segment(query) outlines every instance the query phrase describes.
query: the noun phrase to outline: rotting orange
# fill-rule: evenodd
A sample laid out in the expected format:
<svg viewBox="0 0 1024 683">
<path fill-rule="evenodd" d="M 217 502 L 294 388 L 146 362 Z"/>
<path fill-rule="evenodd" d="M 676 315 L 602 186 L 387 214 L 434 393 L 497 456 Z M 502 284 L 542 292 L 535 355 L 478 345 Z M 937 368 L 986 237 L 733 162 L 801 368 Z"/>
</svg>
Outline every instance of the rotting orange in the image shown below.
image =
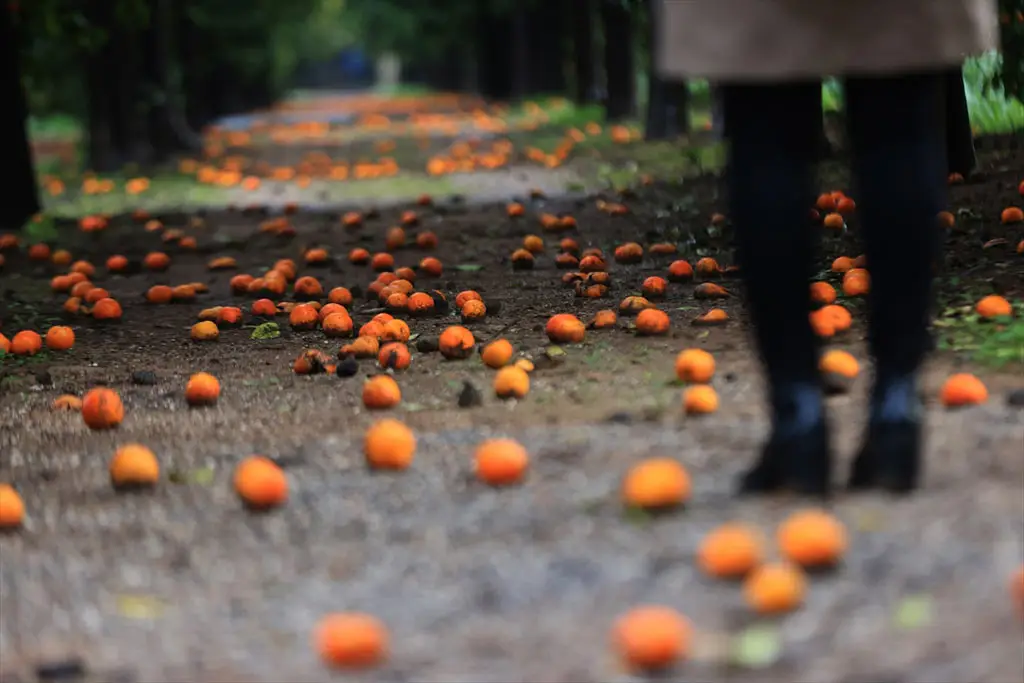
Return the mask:
<svg viewBox="0 0 1024 683">
<path fill-rule="evenodd" d="M 443 265 L 441 261 L 434 257 L 426 257 L 420 261 L 418 268 L 420 272 L 429 277 L 440 277 L 443 272 Z"/>
<path fill-rule="evenodd" d="M 756 530 L 745 525 L 736 523 L 726 523 L 713 530 L 703 538 L 698 548 L 697 556 L 698 564 L 705 573 L 716 578 L 739 578 L 745 576 L 762 563 L 765 554 L 763 540 Z"/>
<path fill-rule="evenodd" d="M 82 405 L 82 416 L 86 425 L 93 430 L 101 430 L 115 428 L 121 423 L 124 417 L 124 409 L 122 401 L 116 391 L 105 387 L 98 387 L 90 390 L 84 395 Z"/>
<path fill-rule="evenodd" d="M 790 561 L 807 569 L 817 569 L 833 567 L 841 561 L 846 552 L 848 545 L 847 533 L 844 525 L 835 517 L 822 509 L 808 509 L 795 512 L 782 522 L 776 531 L 776 541 L 783 556 Z"/>
<path fill-rule="evenodd" d="M 810 297 L 812 302 L 819 304 L 826 305 L 834 303 L 837 297 L 837 293 L 832 285 L 826 282 L 813 282 L 810 287 Z"/>
<path fill-rule="evenodd" d="M 1001 222 L 1005 225 L 1010 225 L 1024 222 L 1024 210 L 1018 207 L 1012 206 L 1003 210 L 1001 214 Z"/>
<path fill-rule="evenodd" d="M 501 368 L 495 375 L 493 384 L 495 393 L 498 397 L 503 399 L 514 398 L 519 399 L 523 398 L 528 394 L 530 386 L 530 381 L 528 373 L 519 367 L 514 365 Z"/>
<path fill-rule="evenodd" d="M 686 389 L 683 396 L 683 401 L 684 409 L 687 414 L 696 415 L 708 414 L 716 412 L 719 404 L 719 400 L 716 392 L 711 386 L 703 384 L 696 384 Z"/>
<path fill-rule="evenodd" d="M 328 302 L 347 307 L 351 305 L 353 301 L 353 297 L 349 289 L 342 287 L 334 287 L 328 294 Z"/>
<path fill-rule="evenodd" d="M 117 449 L 109 464 L 109 472 L 112 485 L 116 488 L 126 488 L 147 487 L 155 485 L 159 478 L 160 467 L 156 457 L 150 449 L 142 445 L 133 443 L 125 445 Z"/>
<path fill-rule="evenodd" d="M 190 332 L 191 339 L 196 342 L 206 342 L 217 341 L 219 338 L 219 329 L 215 323 L 211 321 L 202 321 L 193 325 Z"/>
<path fill-rule="evenodd" d="M 483 482 L 493 486 L 503 486 L 515 484 L 522 480 L 529 465 L 529 456 L 525 448 L 515 440 L 509 439 L 492 439 L 483 442 L 478 445 L 474 453 L 474 467 L 476 476 Z"/>
<path fill-rule="evenodd" d="M 364 405 L 370 410 L 379 410 L 391 408 L 398 404 L 401 399 L 401 391 L 397 382 L 391 377 L 387 375 L 376 375 L 367 379 L 363 386 L 362 397 Z"/>
<path fill-rule="evenodd" d="M 381 368 L 394 370 L 398 371 L 407 369 L 411 361 L 411 355 L 406 345 L 401 342 L 390 342 L 381 346 L 378 357 L 378 362 Z"/>
<path fill-rule="evenodd" d="M 757 613 L 767 615 L 776 615 L 791 611 L 802 605 L 806 592 L 806 577 L 797 565 L 779 562 L 763 564 L 751 572 L 744 583 L 743 592 L 746 603 Z"/>
<path fill-rule="evenodd" d="M 380 345 L 377 336 L 358 336 L 352 343 L 341 347 L 339 351 L 339 357 L 351 356 L 357 358 L 374 358 L 378 356 Z"/>
<path fill-rule="evenodd" d="M 466 328 L 461 326 L 450 326 L 441 333 L 438 342 L 440 351 L 445 358 L 450 359 L 464 359 L 469 357 L 472 353 L 475 342 L 472 332 Z"/>
<path fill-rule="evenodd" d="M 233 479 L 235 491 L 247 507 L 258 510 L 265 510 L 282 505 L 287 501 L 289 490 L 287 477 L 280 467 L 267 457 L 255 455 L 244 458 L 235 468 Z"/>
<path fill-rule="evenodd" d="M 289 314 L 289 323 L 292 328 L 296 330 L 315 330 L 319 322 L 319 313 L 314 307 L 308 304 L 299 304 L 294 307 Z"/>
<path fill-rule="evenodd" d="M 612 645 L 623 663 L 632 670 L 655 671 L 667 669 L 688 655 L 692 633 L 692 628 L 688 620 L 675 610 L 666 606 L 648 605 L 632 609 L 616 621 L 612 631 Z"/>
<path fill-rule="evenodd" d="M 950 376 L 943 385 L 940 392 L 940 400 L 945 407 L 959 407 L 977 405 L 987 402 L 988 396 L 988 390 L 982 381 L 974 375 L 967 373 L 957 373 Z"/>
<path fill-rule="evenodd" d="M 668 283 L 665 279 L 658 276 L 650 276 L 644 280 L 641 286 L 642 295 L 649 299 L 659 299 L 664 297 L 667 291 Z"/>
<path fill-rule="evenodd" d="M 468 300 L 462 307 L 460 311 L 460 316 L 463 323 L 466 324 L 479 321 L 486 317 L 487 311 L 486 305 L 482 301 L 476 300 Z"/>
<path fill-rule="evenodd" d="M 695 326 L 717 326 L 725 324 L 730 320 L 728 314 L 725 310 L 718 308 L 713 308 L 696 317 L 691 323 Z"/>
<path fill-rule="evenodd" d="M 686 282 L 693 279 L 694 273 L 692 266 L 685 260 L 680 259 L 672 262 L 669 266 L 668 271 L 668 279 L 672 282 Z"/>
<path fill-rule="evenodd" d="M 51 409 L 55 411 L 77 412 L 82 409 L 83 401 L 76 396 L 67 394 L 56 397 L 51 404 Z"/>
<path fill-rule="evenodd" d="M 644 252 L 643 248 L 640 244 L 633 242 L 629 242 L 616 247 L 614 251 L 614 258 L 616 262 L 623 264 L 634 264 L 639 263 L 643 260 Z"/>
<path fill-rule="evenodd" d="M 186 400 L 190 406 L 200 406 L 211 405 L 217 402 L 221 391 L 221 387 L 218 379 L 211 374 L 204 372 L 200 372 L 192 375 L 187 382 L 185 390 L 185 396 Z"/>
<path fill-rule="evenodd" d="M 546 333 L 549 339 L 555 343 L 579 343 L 583 341 L 586 329 L 583 323 L 574 315 L 566 313 L 553 315 L 548 321 L 545 328 Z"/>
<path fill-rule="evenodd" d="M 106 322 L 115 322 L 121 320 L 122 316 L 122 309 L 119 303 L 113 298 L 104 298 L 96 302 L 92 309 L 92 315 L 95 320 Z"/>
<path fill-rule="evenodd" d="M 70 350 L 74 346 L 75 340 L 75 335 L 73 331 L 70 327 L 62 326 L 55 326 L 48 329 L 45 339 L 45 342 L 48 349 L 58 351 Z"/>
<path fill-rule="evenodd" d="M 828 351 L 824 354 L 819 362 L 819 370 L 823 373 L 833 373 L 847 379 L 853 379 L 859 374 L 859 365 L 855 357 L 848 352 L 837 349 L 833 349 Z"/>
<path fill-rule="evenodd" d="M 16 529 L 22 526 L 24 520 L 25 508 L 22 498 L 10 484 L 0 483 L 0 530 L 11 530 Z"/>
<path fill-rule="evenodd" d="M 715 259 L 708 257 L 703 257 L 698 260 L 694 266 L 695 273 L 705 279 L 716 277 L 721 275 L 723 271 L 721 267 Z"/>
<path fill-rule="evenodd" d="M 483 301 L 483 300 L 480 294 L 473 290 L 465 290 L 457 294 L 454 303 L 457 309 L 461 310 L 467 301 L 474 300 Z"/>
<path fill-rule="evenodd" d="M 517 249 L 512 254 L 510 258 L 514 270 L 528 270 L 534 268 L 534 257 L 532 253 L 525 249 Z"/>
<path fill-rule="evenodd" d="M 608 309 L 602 309 L 604 310 L 597 311 L 589 325 L 590 329 L 605 329 L 614 327 L 618 321 L 618 315 L 614 310 Z"/>
<path fill-rule="evenodd" d="M 982 318 L 987 320 L 1000 317 L 1007 317 L 1013 315 L 1013 308 L 1009 301 L 1003 297 L 998 295 L 988 295 L 979 300 L 975 307 L 977 314 Z"/>
<path fill-rule="evenodd" d="M 9 344 L 9 352 L 14 355 L 29 356 L 37 354 L 41 351 L 43 344 L 42 338 L 37 332 L 30 330 L 22 330 L 15 334 Z"/>
<path fill-rule="evenodd" d="M 657 308 L 649 308 L 641 311 L 637 316 L 635 323 L 637 333 L 643 336 L 658 336 L 667 334 L 670 330 L 671 321 L 667 313 Z"/>
<path fill-rule="evenodd" d="M 330 667 L 338 669 L 364 669 L 377 666 L 387 658 L 389 647 L 389 636 L 386 628 L 380 621 L 371 615 L 358 613 L 339 613 L 326 616 L 317 625 L 314 635 L 315 648 L 322 661 Z"/>
<path fill-rule="evenodd" d="M 481 358 L 486 366 L 496 369 L 501 368 L 507 365 L 511 360 L 514 353 L 514 349 L 511 343 L 507 339 L 501 338 L 490 342 L 484 346 L 481 352 Z"/>
<path fill-rule="evenodd" d="M 682 351 L 678 354 L 675 363 L 675 371 L 679 380 L 693 383 L 706 384 L 710 382 L 714 375 L 716 367 L 715 360 L 712 354 L 702 349 L 693 348 Z"/>
<path fill-rule="evenodd" d="M 384 419 L 371 426 L 364 435 L 364 451 L 367 462 L 370 466 L 376 469 L 405 470 L 410 466 L 414 457 L 416 446 L 416 439 L 412 430 L 399 420 L 391 419 Z"/>
<path fill-rule="evenodd" d="M 674 459 L 663 457 L 656 457 L 644 460 L 631 467 L 624 479 L 622 487 L 623 502 L 628 506 L 646 509 L 668 509 L 685 504 L 690 496 L 692 487 L 690 477 L 683 465 Z"/>
</svg>

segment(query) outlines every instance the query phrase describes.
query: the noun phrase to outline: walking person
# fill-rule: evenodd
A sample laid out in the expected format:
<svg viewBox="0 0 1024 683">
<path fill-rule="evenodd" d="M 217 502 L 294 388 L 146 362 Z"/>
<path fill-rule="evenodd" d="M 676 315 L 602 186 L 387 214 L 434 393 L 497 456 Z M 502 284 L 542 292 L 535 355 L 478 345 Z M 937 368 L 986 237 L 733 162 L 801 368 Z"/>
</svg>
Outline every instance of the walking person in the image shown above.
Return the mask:
<svg viewBox="0 0 1024 683">
<path fill-rule="evenodd" d="M 916 487 L 921 469 L 922 409 L 917 392 L 917 375 L 926 353 L 933 263 L 939 246 L 936 215 L 947 206 L 946 74 L 968 55 L 996 47 L 998 36 L 995 0 L 862 0 L 856 3 L 813 0 L 717 0 L 713 2 L 664 0 L 658 68 L 668 78 L 708 78 L 722 87 L 726 137 L 729 143 L 728 191 L 740 265 L 758 346 L 767 377 L 772 431 L 756 464 L 741 477 L 740 492 L 755 493 L 784 490 L 820 496 L 829 492 L 832 458 L 818 366 L 816 340 L 809 321 L 809 283 L 813 274 L 817 231 L 807 218 L 815 196 L 814 171 L 820 149 L 822 77 L 843 77 L 853 174 L 871 282 L 869 343 L 875 366 L 867 432 L 849 478 L 849 486 L 905 492 Z"/>
</svg>

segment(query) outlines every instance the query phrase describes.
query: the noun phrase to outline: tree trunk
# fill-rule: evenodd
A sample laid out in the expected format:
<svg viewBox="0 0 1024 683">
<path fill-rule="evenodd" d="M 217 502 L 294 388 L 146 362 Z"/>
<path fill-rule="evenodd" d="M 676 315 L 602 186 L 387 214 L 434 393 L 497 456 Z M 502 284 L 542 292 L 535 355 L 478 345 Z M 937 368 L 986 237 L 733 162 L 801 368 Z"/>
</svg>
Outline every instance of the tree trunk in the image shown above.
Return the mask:
<svg viewBox="0 0 1024 683">
<path fill-rule="evenodd" d="M 174 0 L 150 0 L 150 23 L 144 37 L 146 85 L 154 95 L 147 112 L 147 122 L 153 159 L 158 162 L 165 160 L 173 153 L 181 151 L 195 151 L 201 147 L 201 141 L 186 123 L 177 84 L 172 82 L 170 70 L 174 44 L 172 33 L 174 28 L 169 3 Z"/>
<path fill-rule="evenodd" d="M 509 100 L 512 94 L 512 22 L 508 16 L 495 14 L 490 8 L 484 6 L 479 8 L 477 19 L 478 24 L 477 61 L 479 65 L 479 77 L 481 94 L 493 100 Z"/>
<path fill-rule="evenodd" d="M 118 170 L 123 164 L 123 142 L 119 120 L 120 112 L 117 56 L 114 36 L 110 29 L 113 22 L 112 9 L 109 4 L 101 1 L 90 3 L 90 20 L 108 33 L 103 43 L 85 55 L 87 96 L 87 154 L 86 165 L 89 170 L 103 173 Z"/>
<path fill-rule="evenodd" d="M 513 33 L 512 39 L 513 43 L 512 80 L 512 95 L 514 99 L 521 99 L 527 96 L 529 84 L 529 44 L 527 32 L 527 26 L 526 11 L 520 4 L 513 11 L 512 23 Z"/>
<path fill-rule="evenodd" d="M 601 10 L 602 14 L 604 38 L 604 55 L 607 93 L 606 116 L 608 120 L 613 121 L 632 117 L 635 113 L 635 80 L 631 13 L 629 7 L 623 5 L 622 0 L 602 0 Z"/>
<path fill-rule="evenodd" d="M 648 30 L 647 40 L 648 66 L 648 95 L 645 122 L 645 140 L 651 141 L 668 139 L 675 137 L 675 105 L 669 93 L 670 86 L 660 75 L 656 67 L 656 56 L 658 48 L 658 3 L 654 0 L 644 0 L 644 7 L 647 13 L 646 26 Z"/>
<path fill-rule="evenodd" d="M 573 45 L 575 78 L 574 98 L 577 104 L 588 104 L 595 101 L 595 74 L 593 28 L 594 15 L 593 6 L 593 0 L 572 0 Z"/>
<path fill-rule="evenodd" d="M 949 173 L 960 173 L 966 178 L 976 167 L 976 158 L 974 144 L 961 68 L 952 68 L 946 74 L 947 145 Z"/>
<path fill-rule="evenodd" d="M 536 4 L 527 13 L 526 18 L 527 28 L 529 87 L 529 93 L 562 94 L 567 91 L 564 54 L 564 40 L 566 28 L 565 4 L 554 0 L 547 0 Z"/>
<path fill-rule="evenodd" d="M 0 129 L 0 149 L 5 150 L 4 163 L 10 179 L 5 189 L 6 200 L 0 208 L 0 229 L 20 229 L 30 217 L 40 211 L 38 192 L 27 127 L 28 120 L 27 99 L 21 79 L 21 69 L 18 51 L 20 43 L 16 36 L 11 12 L 4 7 L 0 12 L 0 94 L 0 101 L 5 102 L 9 123 Z"/>
</svg>

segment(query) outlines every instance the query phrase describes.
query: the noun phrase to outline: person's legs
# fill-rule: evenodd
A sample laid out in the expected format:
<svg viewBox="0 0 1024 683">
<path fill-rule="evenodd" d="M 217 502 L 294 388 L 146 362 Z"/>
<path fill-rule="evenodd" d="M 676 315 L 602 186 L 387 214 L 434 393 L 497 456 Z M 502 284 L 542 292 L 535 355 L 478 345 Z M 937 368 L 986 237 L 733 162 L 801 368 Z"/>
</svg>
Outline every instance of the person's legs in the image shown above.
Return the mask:
<svg viewBox="0 0 1024 683">
<path fill-rule="evenodd" d="M 828 441 L 817 363 L 817 345 L 809 320 L 810 303 L 809 284 L 812 275 L 816 233 L 808 214 L 813 198 L 813 173 L 819 150 L 821 123 L 820 86 L 819 82 L 771 85 L 723 85 L 722 92 L 726 135 L 729 142 L 728 185 L 731 217 L 736 229 L 737 253 L 757 342 L 767 374 L 772 415 L 772 435 L 758 463 L 741 480 L 741 492 L 761 492 L 785 488 L 818 495 L 827 492 L 830 476 Z"/>
<path fill-rule="evenodd" d="M 876 364 L 866 444 L 855 462 L 850 483 L 854 488 L 878 486 L 895 491 L 908 491 L 916 486 L 920 467 L 921 407 L 915 378 L 929 346 L 928 329 L 933 273 L 940 241 L 936 215 L 945 208 L 947 196 L 947 151 L 944 71 L 931 73 L 895 77 L 851 78 L 846 83 L 846 103 L 854 172 L 858 190 L 858 209 L 863 226 L 868 270 L 871 276 L 870 307 L 870 345 Z"/>
</svg>

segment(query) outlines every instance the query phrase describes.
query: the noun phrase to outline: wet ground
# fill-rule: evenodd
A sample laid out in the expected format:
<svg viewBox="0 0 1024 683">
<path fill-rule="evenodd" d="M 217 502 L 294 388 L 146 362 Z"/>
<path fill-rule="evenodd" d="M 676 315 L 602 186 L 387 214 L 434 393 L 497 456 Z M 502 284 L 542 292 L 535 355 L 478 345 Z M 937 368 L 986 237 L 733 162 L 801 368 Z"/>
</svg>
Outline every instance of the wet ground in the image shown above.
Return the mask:
<svg viewBox="0 0 1024 683">
<path fill-rule="evenodd" d="M 0 310 L 4 334 L 70 323 L 78 338 L 72 351 L 0 360 L 0 481 L 12 483 L 27 505 L 25 529 L 0 537 L 0 680 L 172 681 L 318 681 L 332 679 L 311 646 L 311 629 L 327 611 L 361 610 L 379 616 L 392 632 L 392 656 L 386 666 L 355 679 L 387 681 L 634 681 L 612 657 L 607 636 L 616 616 L 638 603 L 663 603 L 682 610 L 697 630 L 690 657 L 669 679 L 729 681 L 1015 681 L 1024 678 L 1021 618 L 1008 596 L 1008 578 L 1024 561 L 1024 412 L 1008 398 L 1024 386 L 1024 365 L 990 363 L 997 354 L 958 317 L 959 307 L 995 290 L 1018 302 L 1024 289 L 1024 265 L 1013 249 L 1024 233 L 998 221 L 1001 208 L 1017 202 L 1024 156 L 986 152 L 982 179 L 951 190 L 959 226 L 949 231 L 936 330 L 939 348 L 922 379 L 929 410 L 928 468 L 923 489 L 910 499 L 840 494 L 829 506 L 850 528 L 851 548 L 840 570 L 813 580 L 806 606 L 782 620 L 762 621 L 750 614 L 737 587 L 703 577 L 693 561 L 698 541 L 719 523 L 742 519 L 771 534 L 777 522 L 804 503 L 790 499 L 736 500 L 732 480 L 751 459 L 765 433 L 760 381 L 739 296 L 713 303 L 731 314 L 728 324 L 707 329 L 691 322 L 712 305 L 694 298 L 694 284 L 672 284 L 658 305 L 673 321 L 668 337 L 638 337 L 624 316 L 615 329 L 589 330 L 583 344 L 551 348 L 543 327 L 554 313 L 571 312 L 588 322 L 599 309 L 613 308 L 676 258 L 714 257 L 730 265 L 728 225 L 711 227 L 711 216 L 724 209 L 714 177 L 639 184 L 628 193 L 558 192 L 563 179 L 543 186 L 543 173 L 575 174 L 572 161 L 545 171 L 518 158 L 504 169 L 451 178 L 492 188 L 455 199 L 437 196 L 432 207 L 367 199 L 359 205 L 320 207 L 315 190 L 267 181 L 238 208 L 153 216 L 197 239 L 195 251 L 167 242 L 127 214 L 91 236 L 71 228 L 56 244 L 99 266 L 95 280 L 123 305 L 123 322 L 105 326 L 60 314 L 64 296 L 49 293 L 48 280 L 63 269 L 8 251 Z M 412 366 L 396 374 L 403 401 L 389 412 L 415 429 L 419 446 L 411 471 L 386 475 L 366 471 L 362 434 L 376 418 L 360 401 L 364 379 L 382 371 L 373 360 L 361 360 L 355 377 L 295 375 L 291 363 L 306 348 L 334 355 L 343 342 L 316 332 L 294 332 L 281 315 L 279 338 L 255 341 L 248 297 L 232 295 L 228 282 L 235 273 L 260 274 L 282 257 L 299 262 L 299 273 L 358 293 L 350 311 L 358 327 L 383 309 L 362 296 L 375 274 L 347 260 L 351 248 L 384 251 L 385 233 L 408 209 L 419 215 L 408 237 L 430 230 L 439 237 L 436 250 L 396 249 L 396 268 L 433 254 L 445 264 L 440 278 L 417 277 L 417 290 L 479 291 L 490 313 L 469 327 L 480 342 L 503 336 L 536 365 L 526 399 L 501 402 L 491 388 L 494 374 L 477 357 L 447 362 L 429 344 L 457 315 L 410 318 Z M 693 498 L 679 514 L 654 517 L 624 512 L 618 490 L 629 465 L 655 455 L 677 458 L 693 475 Z M 870 364 L 864 353 L 864 311 L 859 300 L 843 300 L 854 314 L 854 328 L 829 346 L 853 351 L 863 366 L 850 394 L 828 399 L 843 476 L 859 440 Z M 242 508 L 231 486 L 233 464 L 254 452 L 276 458 L 288 474 L 292 497 L 282 509 L 258 516 Z M 533 458 L 522 486 L 493 491 L 472 479 L 470 458 L 475 444 L 493 435 L 519 438 Z M 720 410 L 710 416 L 684 417 L 673 367 L 676 353 L 694 346 L 715 354 Z M 605 250 L 612 284 L 606 299 L 577 298 L 554 261 L 560 237 Z M 53 398 L 103 384 L 118 390 L 125 403 L 125 422 L 114 432 L 91 432 L 78 414 L 51 411 Z M 145 443 L 161 460 L 162 482 L 149 493 L 115 494 L 106 467 L 115 448 L 127 442 Z M 952 371 L 976 372 L 991 392 L 988 404 L 954 412 L 937 405 L 939 387 Z M 247 312 L 243 327 L 222 330 L 218 343 L 194 343 L 188 336 L 200 308 L 235 304 Z M 106 275 L 102 263 L 117 252 L 136 262 L 153 249 L 172 255 L 168 272 Z M 217 406 L 190 409 L 183 398 L 187 377 L 200 370 L 216 374 L 223 388 Z M 152 305 L 142 297 L 150 285 L 204 282 L 210 290 L 189 304 Z M 675 243 L 680 253 L 622 266 L 610 258 L 616 244 Z M 508 257 L 530 233 L 546 241 L 532 271 L 513 270 Z M 282 213 L 282 192 L 297 204 L 292 238 L 259 232 L 261 223 Z M 826 238 L 821 261 L 858 253 L 855 218 L 848 233 Z M 276 166 L 301 163 L 270 143 L 231 152 Z M 573 215 L 576 228 L 548 233 L 537 220 L 540 214 Z M 340 226 L 343 212 L 381 204 L 357 229 Z M 301 264 L 307 247 L 326 247 L 332 259 L 324 267 Z M 206 262 L 221 255 L 237 258 L 237 270 L 209 271 Z M 737 639 L 756 642 L 764 657 L 735 653 Z M 843 174 L 828 168 L 824 189 L 845 188 Z M 479 390 L 479 405 L 459 406 L 467 383 Z M 526 215 L 511 219 L 504 203 L 523 201 Z M 627 205 L 623 216 L 599 208 L 601 201 Z M 528 198 L 532 186 L 542 186 L 549 198 Z M 401 165 L 420 168 L 430 151 Z"/>
</svg>

